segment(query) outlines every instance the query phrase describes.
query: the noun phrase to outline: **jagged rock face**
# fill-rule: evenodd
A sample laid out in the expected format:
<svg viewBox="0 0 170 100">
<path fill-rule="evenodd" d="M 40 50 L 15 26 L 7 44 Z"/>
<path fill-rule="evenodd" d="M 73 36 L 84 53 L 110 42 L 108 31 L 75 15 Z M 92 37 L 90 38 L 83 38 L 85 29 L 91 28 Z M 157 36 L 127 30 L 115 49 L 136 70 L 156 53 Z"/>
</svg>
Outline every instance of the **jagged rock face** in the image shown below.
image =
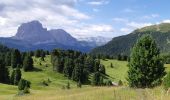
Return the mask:
<svg viewBox="0 0 170 100">
<path fill-rule="evenodd" d="M 15 36 L 14 35 L 14 39 L 22 40 L 31 42 L 32 43 L 47 42 L 54 42 L 54 40 L 51 35 L 51 33 L 50 35 L 46 28 L 43 28 L 42 24 L 38 21 L 30 21 L 32 22 L 24 23 L 19 27 Z"/>
<path fill-rule="evenodd" d="M 83 40 L 85 41 L 80 41 L 79 39 L 79 41 L 64 30 L 62 29 L 57 29 L 47 30 L 47 28 L 43 28 L 43 25 L 38 21 L 35 20 L 33 21 L 21 24 L 21 26 L 19 27 L 15 36 L 7 38 L 0 38 L 0 43 L 6 44 L 6 45 L 10 47 L 19 49 L 25 51 L 29 50 L 42 49 L 51 50 L 57 48 L 66 49 L 70 49 L 82 51 L 87 52 L 96 46 L 97 46 L 96 43 L 92 43 L 97 41 L 94 38 L 93 41 L 91 41 L 88 39 Z M 104 39 L 100 39 L 99 41 L 96 42 L 102 42 L 100 41 Z M 87 40 L 86 42 L 85 40 Z"/>
<path fill-rule="evenodd" d="M 77 40 L 68 33 L 62 29 L 55 29 L 51 30 L 48 32 L 52 35 L 56 42 L 66 45 L 74 46 L 75 45 L 79 44 Z"/>
</svg>

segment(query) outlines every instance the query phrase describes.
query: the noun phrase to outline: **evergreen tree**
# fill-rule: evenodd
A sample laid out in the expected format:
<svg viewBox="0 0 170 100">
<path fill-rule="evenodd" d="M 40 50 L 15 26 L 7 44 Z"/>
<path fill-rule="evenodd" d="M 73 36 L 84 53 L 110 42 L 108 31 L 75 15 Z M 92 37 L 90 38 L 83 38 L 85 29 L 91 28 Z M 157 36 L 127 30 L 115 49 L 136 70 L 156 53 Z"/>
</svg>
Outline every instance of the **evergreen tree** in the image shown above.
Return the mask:
<svg viewBox="0 0 170 100">
<path fill-rule="evenodd" d="M 77 82 L 77 87 L 80 88 L 82 87 L 82 84 L 80 80 Z"/>
<path fill-rule="evenodd" d="M 92 77 L 92 85 L 97 86 L 101 85 L 101 76 L 100 72 L 95 72 Z"/>
<path fill-rule="evenodd" d="M 117 59 L 117 60 L 121 60 L 122 58 L 120 54 L 118 54 Z"/>
<path fill-rule="evenodd" d="M 34 52 L 34 56 L 37 57 L 41 57 L 41 50 L 37 50 Z"/>
<path fill-rule="evenodd" d="M 105 74 L 106 73 L 105 70 L 105 66 L 101 64 L 100 63 L 99 71 L 100 73 Z"/>
<path fill-rule="evenodd" d="M 84 63 L 84 66 L 88 73 L 90 73 L 94 72 L 94 59 L 92 57 L 88 56 L 87 56 Z"/>
<path fill-rule="evenodd" d="M 82 66 L 79 62 L 77 65 L 76 63 L 74 70 L 73 69 L 72 79 L 77 82 L 80 81 L 81 81 L 81 76 L 82 78 L 81 74 L 82 76 L 82 67 L 81 69 Z"/>
<path fill-rule="evenodd" d="M 10 79 L 10 83 L 14 85 L 18 85 L 19 82 L 21 78 L 22 75 L 19 64 L 16 69 L 13 69 Z"/>
<path fill-rule="evenodd" d="M 155 42 L 150 35 L 145 35 L 141 37 L 134 46 L 130 57 L 130 61 L 128 65 L 129 66 L 128 77 L 128 81 L 130 86 L 133 87 L 141 87 L 139 88 L 151 87 L 159 84 L 160 83 L 162 78 L 165 74 L 165 70 L 163 62 L 159 55 L 160 53 L 158 48 L 157 47 Z"/>
<path fill-rule="evenodd" d="M 95 72 L 99 71 L 100 61 L 101 60 L 96 60 L 94 64 L 94 70 Z"/>
<path fill-rule="evenodd" d="M 112 69 L 114 67 L 112 63 L 111 62 L 110 66 Z"/>
<path fill-rule="evenodd" d="M 19 90 L 23 90 L 27 87 L 28 88 L 30 88 L 31 83 L 28 81 L 24 79 L 20 79 L 19 83 L 18 84 L 18 88 Z"/>
<path fill-rule="evenodd" d="M 18 64 L 22 64 L 21 59 L 21 55 L 19 50 L 18 49 L 14 49 L 12 53 L 11 60 L 11 62 L 12 68 L 16 68 Z"/>
<path fill-rule="evenodd" d="M 33 66 L 33 60 L 31 56 L 27 55 L 24 59 L 23 66 L 24 71 L 30 71 L 34 69 Z"/>
<path fill-rule="evenodd" d="M 73 65 L 74 67 L 72 59 L 69 59 L 67 58 L 64 65 L 64 71 L 63 71 L 65 76 L 69 78 L 71 78 L 73 69 Z"/>
<path fill-rule="evenodd" d="M 18 66 L 15 71 L 15 72 L 14 76 L 15 74 L 14 79 L 14 84 L 17 85 L 18 85 L 18 84 L 20 80 L 22 75 L 21 72 L 20 67 Z"/>
<path fill-rule="evenodd" d="M 10 77 L 10 82 L 13 86 L 14 82 L 14 78 L 16 73 L 15 72 L 16 70 L 14 68 Z"/>
<path fill-rule="evenodd" d="M 64 58 L 57 58 L 55 61 L 55 63 L 56 71 L 60 73 L 63 73 L 64 67 Z"/>
<path fill-rule="evenodd" d="M 11 64 L 11 52 L 7 52 L 5 56 L 5 64 L 6 66 L 10 66 Z"/>
<path fill-rule="evenodd" d="M 0 59 L 0 83 L 9 83 L 9 74 L 8 69 L 5 65 L 4 61 Z"/>
</svg>

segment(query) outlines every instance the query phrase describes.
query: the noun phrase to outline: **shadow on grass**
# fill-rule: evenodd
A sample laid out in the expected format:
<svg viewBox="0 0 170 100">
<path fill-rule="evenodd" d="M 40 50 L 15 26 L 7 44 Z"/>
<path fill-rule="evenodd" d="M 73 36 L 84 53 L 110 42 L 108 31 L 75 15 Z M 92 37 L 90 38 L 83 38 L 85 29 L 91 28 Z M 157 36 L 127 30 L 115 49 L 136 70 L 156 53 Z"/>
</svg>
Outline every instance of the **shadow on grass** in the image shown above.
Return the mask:
<svg viewBox="0 0 170 100">
<path fill-rule="evenodd" d="M 31 71 L 39 72 L 44 70 L 34 67 L 35 68 Z"/>
</svg>

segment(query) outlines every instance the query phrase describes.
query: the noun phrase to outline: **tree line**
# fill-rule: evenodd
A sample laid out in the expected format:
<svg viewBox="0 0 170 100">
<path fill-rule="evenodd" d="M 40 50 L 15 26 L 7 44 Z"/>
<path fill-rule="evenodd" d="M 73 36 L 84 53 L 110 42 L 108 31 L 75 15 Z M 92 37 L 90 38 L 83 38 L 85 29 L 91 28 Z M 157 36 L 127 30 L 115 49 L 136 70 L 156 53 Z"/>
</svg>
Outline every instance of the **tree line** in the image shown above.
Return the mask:
<svg viewBox="0 0 170 100">
<path fill-rule="evenodd" d="M 76 81 L 79 84 L 92 83 L 94 85 L 102 85 L 103 83 L 102 79 L 104 79 L 104 77 L 102 77 L 106 74 L 105 71 L 105 66 L 101 64 L 100 65 L 100 60 L 95 58 L 94 56 L 91 56 L 85 53 L 80 52 L 71 50 L 64 50 L 56 49 L 51 52 L 51 62 L 53 66 L 53 70 L 60 73 L 65 74 L 63 75 L 69 79 Z M 92 80 L 89 80 L 89 75 L 92 75 Z"/>
</svg>

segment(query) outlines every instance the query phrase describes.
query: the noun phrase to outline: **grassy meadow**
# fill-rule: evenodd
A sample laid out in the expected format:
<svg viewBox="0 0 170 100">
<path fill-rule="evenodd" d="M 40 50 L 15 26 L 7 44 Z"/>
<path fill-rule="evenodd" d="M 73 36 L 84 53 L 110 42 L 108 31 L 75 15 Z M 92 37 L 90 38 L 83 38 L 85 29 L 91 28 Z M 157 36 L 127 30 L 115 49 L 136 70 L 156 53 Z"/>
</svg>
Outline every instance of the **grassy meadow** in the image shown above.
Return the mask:
<svg viewBox="0 0 170 100">
<path fill-rule="evenodd" d="M 128 67 L 127 66 L 127 62 L 123 61 L 111 60 L 101 60 L 101 63 L 105 65 L 106 69 L 106 72 L 108 76 L 112 81 L 117 82 L 120 80 L 122 80 L 124 84 L 124 86 L 116 87 L 93 87 L 89 85 L 83 85 L 81 89 L 76 87 L 76 83 L 70 80 L 69 80 L 61 74 L 53 72 L 52 70 L 52 66 L 50 62 L 50 56 L 46 56 L 44 63 L 38 58 L 34 58 L 34 65 L 36 68 L 36 70 L 32 72 L 22 72 L 22 77 L 32 82 L 30 91 L 31 93 L 27 95 L 19 96 L 16 95 L 18 91 L 17 86 L 8 85 L 2 84 L 0 84 L 0 100 L 152 100 L 170 100 L 170 93 L 168 96 L 166 93 L 162 87 L 163 86 L 156 87 L 152 89 L 133 89 L 128 87 L 127 84 L 126 79 Z M 64 87 L 69 81 L 71 87 L 72 88 L 68 90 L 66 89 L 62 89 L 63 85 Z M 49 86 L 46 86 L 42 85 L 43 80 L 44 81 L 49 81 Z M 170 71 L 170 65 L 165 65 L 167 71 Z M 111 63 L 113 64 L 113 68 L 111 67 Z"/>
</svg>

